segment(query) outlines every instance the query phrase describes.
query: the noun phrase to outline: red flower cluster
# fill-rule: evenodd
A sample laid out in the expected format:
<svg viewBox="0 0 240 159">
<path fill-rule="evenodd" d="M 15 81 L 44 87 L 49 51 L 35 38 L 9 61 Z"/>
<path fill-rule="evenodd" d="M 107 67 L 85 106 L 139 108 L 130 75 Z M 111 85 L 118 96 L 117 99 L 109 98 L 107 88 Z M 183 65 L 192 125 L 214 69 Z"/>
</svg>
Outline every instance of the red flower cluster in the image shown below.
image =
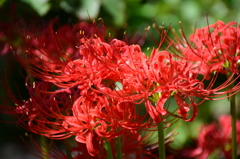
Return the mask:
<svg viewBox="0 0 240 159">
<path fill-rule="evenodd" d="M 190 35 L 189 40 L 184 37 L 184 41 L 179 41 L 176 47 L 182 56 L 181 58 L 193 63 L 196 68 L 197 72 L 205 77 L 205 79 L 210 79 L 210 75 L 215 72 L 226 74 L 231 72 L 231 74 L 235 74 L 239 75 L 239 62 L 240 58 L 239 51 L 240 47 L 239 42 L 240 32 L 240 28 L 238 23 L 233 21 L 226 24 L 221 21 L 217 21 L 215 24 L 209 25 L 200 29 L 195 30 L 194 34 Z"/>
<path fill-rule="evenodd" d="M 163 49 L 153 49 L 149 58 L 141 50 L 140 45 L 129 45 L 120 40 L 113 39 L 108 42 L 104 40 L 103 33 L 94 25 L 81 23 L 73 27 L 63 26 L 54 33 L 51 29 L 46 31 L 38 38 L 29 34 L 23 35 L 27 45 L 27 52 L 15 55 L 25 67 L 30 70 L 31 75 L 43 81 L 30 84 L 26 82 L 30 97 L 27 101 L 19 101 L 12 96 L 17 106 L 10 112 L 20 117 L 19 121 L 27 130 L 55 139 L 63 139 L 72 136 L 76 136 L 76 141 L 86 144 L 89 154 L 93 156 L 101 153 L 94 142 L 102 143 L 121 136 L 135 134 L 153 127 L 170 116 L 182 119 L 186 121 L 193 121 L 197 114 L 197 105 L 202 104 L 195 101 L 199 97 L 205 100 L 229 93 L 229 96 L 239 91 L 239 83 L 227 91 L 221 91 L 239 79 L 239 48 L 238 44 L 239 28 L 232 26 L 233 22 L 225 25 L 221 21 L 204 29 L 196 30 L 195 34 L 191 35 L 190 40 L 195 46 L 175 44 L 175 42 L 170 42 L 181 54 L 175 55 Z M 232 72 L 229 79 L 220 86 L 213 88 L 215 78 L 211 79 L 210 84 L 206 87 L 203 80 L 210 79 L 210 74 L 215 72 L 226 73 Z M 165 104 L 172 96 L 179 107 L 171 112 Z M 200 80 L 198 75 L 204 75 L 204 79 Z M 214 28 L 212 34 L 207 30 Z M 189 113 L 192 108 L 192 114 L 189 118 Z M 236 79 L 232 79 L 236 73 Z M 49 33 L 53 36 L 48 38 Z"/>
<path fill-rule="evenodd" d="M 217 156 L 221 155 L 228 159 L 231 158 L 231 126 L 231 117 L 228 115 L 223 115 L 219 117 L 218 122 L 219 123 L 214 123 L 207 125 L 205 125 L 200 128 L 200 132 L 197 141 L 197 145 L 195 149 L 185 149 L 181 151 L 180 150 L 179 156 L 187 158 L 193 158 L 204 159 L 217 152 L 221 153 L 217 155 Z M 240 146 L 240 121 L 238 120 L 236 124 L 237 132 L 236 137 L 237 135 L 237 144 L 239 148 Z"/>
</svg>

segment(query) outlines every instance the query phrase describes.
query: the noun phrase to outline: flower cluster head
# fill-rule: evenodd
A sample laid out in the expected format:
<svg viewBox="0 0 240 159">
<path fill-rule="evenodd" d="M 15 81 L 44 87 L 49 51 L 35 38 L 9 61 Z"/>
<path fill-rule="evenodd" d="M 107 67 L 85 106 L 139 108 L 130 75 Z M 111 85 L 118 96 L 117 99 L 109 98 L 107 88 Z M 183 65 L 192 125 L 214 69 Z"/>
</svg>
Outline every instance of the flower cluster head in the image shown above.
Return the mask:
<svg viewBox="0 0 240 159">
<path fill-rule="evenodd" d="M 212 123 L 208 125 L 202 125 L 200 128 L 199 135 L 198 135 L 196 148 L 187 148 L 182 150 L 178 152 L 180 157 L 191 158 L 195 158 L 204 159 L 210 156 L 211 155 L 215 154 L 220 155 L 225 157 L 223 158 L 231 158 L 231 153 L 232 149 L 231 142 L 231 131 L 232 133 L 231 126 L 232 128 L 231 121 L 231 116 L 229 115 L 223 115 L 219 117 L 218 122 Z M 236 125 L 237 146 L 240 147 L 240 122 L 238 119 Z M 216 154 L 219 153 L 221 154 Z"/>
<path fill-rule="evenodd" d="M 115 39 L 105 40 L 103 31 L 94 24 L 87 24 L 83 22 L 72 27 L 62 26 L 55 33 L 52 28 L 48 29 L 39 37 L 25 33 L 23 38 L 27 45 L 27 49 L 22 53 L 17 52 L 16 57 L 29 71 L 30 75 L 25 82 L 30 96 L 29 100 L 19 101 L 10 94 L 17 106 L 10 112 L 18 117 L 21 125 L 29 131 L 55 139 L 64 139 L 75 135 L 75 140 L 80 143 L 85 144 L 88 152 L 92 157 L 102 152 L 96 142 L 100 144 L 121 136 L 139 135 L 141 131 L 156 127 L 159 122 L 167 122 L 167 117 L 171 116 L 178 120 L 193 121 L 197 114 L 197 106 L 202 103 L 197 103 L 197 97 L 204 100 L 230 93 L 229 96 L 239 91 L 239 84 L 225 92 L 221 90 L 230 85 L 239 78 L 238 65 L 239 60 L 238 27 L 234 27 L 232 23 L 225 25 L 221 22 L 203 29 L 197 30 L 195 34 L 190 36 L 190 41 L 194 44 L 194 48 L 187 43 L 171 41 L 170 47 L 176 48 L 181 54 L 173 54 L 168 50 L 160 47 L 152 49 L 150 57 L 146 56 L 138 44 L 130 45 L 121 40 Z M 204 80 L 209 79 L 212 72 L 231 72 L 230 79 L 219 87 L 213 88 L 214 78 L 206 87 Z M 172 110 L 166 103 L 173 97 L 178 106 Z M 29 82 L 34 77 L 42 81 Z M 203 75 L 205 79 L 198 79 L 199 75 Z M 213 27 L 213 33 L 207 31 Z M 167 37 L 167 32 L 162 33 Z M 237 75 L 236 79 L 232 78 Z"/>
<path fill-rule="evenodd" d="M 225 74 L 230 73 L 239 75 L 239 62 L 240 58 L 239 51 L 240 47 L 239 42 L 240 32 L 240 28 L 238 23 L 234 21 L 230 22 L 226 24 L 220 20 L 215 23 L 207 26 L 200 29 L 196 29 L 194 33 L 190 35 L 189 40 L 185 39 L 185 42 L 178 46 L 179 50 L 183 56 L 182 58 L 194 63 L 196 67 L 198 67 L 197 71 L 207 79 L 210 79 L 210 75 L 215 72 Z"/>
</svg>

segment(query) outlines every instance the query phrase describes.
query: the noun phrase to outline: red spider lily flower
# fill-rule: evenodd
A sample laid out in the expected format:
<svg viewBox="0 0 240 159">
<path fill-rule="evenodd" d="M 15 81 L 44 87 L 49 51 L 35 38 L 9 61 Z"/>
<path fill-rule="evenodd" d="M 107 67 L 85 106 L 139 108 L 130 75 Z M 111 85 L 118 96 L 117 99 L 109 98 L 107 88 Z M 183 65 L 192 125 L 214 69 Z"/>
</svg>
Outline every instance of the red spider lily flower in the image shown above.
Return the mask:
<svg viewBox="0 0 240 159">
<path fill-rule="evenodd" d="M 134 77 L 138 74 L 140 76 L 144 75 L 143 73 L 138 71 L 145 71 L 137 68 L 142 66 L 140 62 L 146 62 L 147 58 L 141 51 L 140 47 L 137 45 L 127 45 L 122 41 L 114 39 L 108 44 L 104 42 L 99 39 L 92 39 L 88 41 L 82 41 L 86 44 L 80 47 L 80 52 L 83 56 L 83 60 L 88 61 L 91 66 L 90 66 L 94 72 L 93 77 L 94 79 L 93 84 L 102 92 L 108 93 L 112 97 L 116 98 L 120 96 L 127 98 L 131 101 L 134 101 L 142 98 L 143 96 L 137 91 L 142 91 L 136 84 L 142 85 L 140 81 L 138 82 L 134 80 L 141 80 Z M 116 88 L 115 83 L 118 82 L 121 86 L 121 88 Z M 112 85 L 105 85 L 105 81 L 112 83 Z M 138 67 L 135 62 L 139 63 Z M 133 96 L 129 96 L 130 94 L 134 94 Z M 115 88 L 119 90 L 117 92 Z"/>
<path fill-rule="evenodd" d="M 130 82 L 135 79 L 131 77 L 131 72 L 136 69 L 131 60 L 127 59 L 127 56 L 136 55 L 140 51 L 140 47 L 135 45 L 129 46 L 123 42 L 118 40 L 112 40 L 110 44 L 104 42 L 98 37 L 80 38 L 79 55 L 72 58 L 67 53 L 57 52 L 60 50 L 52 50 L 54 55 L 50 56 L 47 48 L 39 44 L 30 36 L 25 40 L 31 40 L 29 44 L 30 48 L 26 52 L 28 63 L 23 64 L 30 66 L 31 72 L 34 76 L 43 80 L 46 82 L 50 82 L 58 87 L 57 91 L 69 91 L 72 87 L 76 86 L 79 93 L 80 97 L 74 100 L 74 106 L 68 105 L 67 109 L 70 112 L 59 111 L 53 112 L 51 105 L 51 101 L 43 102 L 43 106 L 47 105 L 47 111 L 33 112 L 29 110 L 32 106 L 34 110 L 37 108 L 44 110 L 41 102 L 38 102 L 38 91 L 35 98 L 31 97 L 27 103 L 29 105 L 27 110 L 21 110 L 20 113 L 27 111 L 27 115 L 31 113 L 31 117 L 28 121 L 27 129 L 31 131 L 51 138 L 60 139 L 67 138 L 71 136 L 76 136 L 76 141 L 86 144 L 89 154 L 95 155 L 99 152 L 93 146 L 92 141 L 95 136 L 99 136 L 100 142 L 104 137 L 108 140 L 115 138 L 123 134 L 126 130 L 139 129 L 139 127 L 145 128 L 143 117 L 138 114 L 134 105 L 133 101 L 139 100 L 142 95 L 136 95 L 134 99 L 130 98 L 126 100 L 117 100 L 123 98 L 111 98 L 111 96 L 105 96 L 102 94 L 108 90 L 115 89 L 116 82 L 120 81 L 126 91 L 124 94 L 127 97 L 126 93 L 135 91 L 134 84 L 138 82 Z M 56 100 L 55 93 L 49 93 L 48 88 L 43 89 L 44 98 L 40 98 L 40 101 L 46 101 L 50 94 L 51 99 Z M 141 52 L 142 57 L 135 60 L 146 60 L 146 56 Z M 127 79 L 120 80 L 125 74 Z M 134 53 L 129 55 L 129 49 Z M 58 102 L 55 111 L 59 107 Z M 121 71 L 116 70 L 118 66 Z M 59 59 L 55 59 L 57 55 Z M 111 80 L 114 82 L 112 86 Z M 41 54 L 46 55 L 41 57 Z M 26 62 L 24 61 L 20 59 L 21 62 Z"/>
<path fill-rule="evenodd" d="M 188 62 L 176 60 L 170 53 L 166 51 L 162 51 L 158 52 L 156 48 L 152 52 L 150 59 L 150 80 L 153 81 L 152 90 L 150 95 L 155 100 L 159 98 L 158 102 L 156 104 L 156 108 L 160 106 L 162 110 L 165 102 L 169 97 L 173 95 L 179 107 L 179 111 L 178 112 L 182 119 L 192 121 L 195 117 L 197 112 L 196 109 L 196 104 L 191 100 L 190 104 L 185 103 L 184 100 L 186 98 L 190 98 L 195 96 L 199 96 L 197 92 L 204 90 L 204 86 L 202 82 L 196 79 L 197 76 L 191 67 L 192 67 Z M 189 119 L 187 119 L 187 113 L 190 109 L 192 106 L 194 110 L 193 116 Z M 167 112 L 164 113 L 167 114 Z"/>
<path fill-rule="evenodd" d="M 83 60 L 88 61 L 92 70 L 94 70 L 92 74 L 88 75 L 92 78 L 93 85 L 97 88 L 96 91 L 105 95 L 118 101 L 131 102 L 142 101 L 138 103 L 143 102 L 144 97 L 148 96 L 148 92 L 151 86 L 152 81 L 148 80 L 147 81 L 148 77 L 147 77 L 149 69 L 148 58 L 141 51 L 140 47 L 137 45 L 127 45 L 123 42 L 115 39 L 110 42 L 110 44 L 103 42 L 99 39 L 91 39 L 86 42 L 84 38 L 81 42 L 86 43 L 80 47 L 80 52 L 83 56 Z M 150 102 L 146 102 L 146 106 L 147 110 L 155 121 L 159 122 L 161 120 L 155 120 L 155 116 L 152 113 L 149 106 Z M 159 115 L 157 112 L 158 117 L 162 113 L 163 115 L 166 114 L 163 109 L 161 111 L 159 106 Z M 118 82 L 119 86 L 115 86 Z M 108 83 L 107 85 L 104 83 Z"/>
<path fill-rule="evenodd" d="M 197 80 L 197 74 L 192 65 L 185 60 L 181 61 L 177 59 L 167 51 L 158 51 L 158 49 L 153 49 L 150 59 L 142 52 L 139 45 L 128 45 L 124 42 L 120 40 L 114 39 L 109 42 L 105 42 L 102 38 L 95 35 L 85 37 L 81 30 L 79 34 L 79 45 L 76 47 L 79 51 L 74 50 L 71 44 L 67 45 L 62 50 L 61 45 L 61 35 L 66 36 L 63 32 L 59 31 L 57 35 L 52 33 L 54 44 L 44 45 L 45 37 L 43 36 L 37 40 L 31 36 L 27 36 L 25 39 L 29 47 L 26 51 L 26 57 L 21 58 L 17 55 L 20 61 L 29 69 L 32 75 L 44 81 L 43 83 L 49 82 L 51 86 L 56 87 L 56 90 L 50 92 L 50 88 L 46 87 L 42 88 L 42 92 L 35 92 L 36 90 L 30 90 L 30 99 L 23 103 L 17 103 L 25 107 L 20 106 L 17 110 L 17 114 L 26 114 L 25 120 L 28 124 L 22 124 L 30 131 L 55 139 L 63 139 L 71 136 L 75 136 L 76 141 L 85 144 L 88 152 L 92 156 L 96 155 L 100 153 L 94 143 L 95 138 L 101 144 L 105 138 L 108 141 L 114 138 L 118 137 L 129 131 L 145 130 L 154 126 L 170 115 L 180 118 L 186 121 L 192 121 L 195 117 L 197 113 L 196 104 L 192 97 L 208 95 L 209 93 L 205 91 L 202 81 Z M 174 115 L 175 111 L 170 113 L 164 104 L 173 95 L 178 105 L 178 114 Z M 76 97 L 69 103 L 63 106 L 62 99 L 70 99 L 69 95 L 71 92 Z M 192 106 L 193 110 L 193 115 L 189 119 L 188 114 Z M 141 114 L 142 109 L 146 109 L 147 113 Z M 186 97 L 191 103 L 185 102 Z M 33 87 L 38 87 L 35 82 Z M 60 99 L 56 101 L 58 95 Z M 70 34 L 70 40 L 73 34 Z M 69 53 L 65 50 L 70 50 Z M 73 92 L 70 91 L 74 88 Z"/>
<path fill-rule="evenodd" d="M 73 116 L 68 116 L 64 117 L 63 127 L 72 135 L 76 135 L 76 141 L 81 143 L 85 143 L 89 152 L 89 154 L 93 156 L 99 153 L 99 150 L 94 149 L 93 144 L 93 137 L 98 136 L 97 138 L 99 142 L 103 142 L 103 139 L 112 140 L 110 139 L 115 138 L 121 135 L 128 130 L 137 130 L 145 125 L 141 123 L 143 122 L 142 116 L 136 115 L 136 111 L 134 105 L 130 103 L 126 103 L 120 102 L 122 103 L 113 102 L 112 99 L 109 99 L 103 96 L 100 96 L 93 92 L 93 94 L 88 94 L 88 96 L 82 96 L 78 99 L 75 102 L 72 109 L 73 113 Z"/>
<path fill-rule="evenodd" d="M 87 37 L 95 35 L 101 37 L 102 35 L 100 31 L 96 28 L 95 24 L 91 24 L 84 22 L 82 22 L 71 27 L 68 25 L 64 25 L 60 27 L 55 31 L 53 29 L 54 21 L 50 23 L 49 28 L 45 29 L 40 36 L 34 35 L 32 33 L 24 32 L 22 38 L 25 42 L 27 46 L 25 53 L 22 53 L 15 51 L 16 56 L 20 63 L 28 69 L 31 73 L 33 75 L 38 78 L 48 82 L 52 82 L 53 81 L 57 83 L 60 82 L 66 82 L 65 77 L 63 77 L 63 81 L 55 77 L 60 74 L 65 74 L 62 72 L 69 62 L 81 58 L 81 56 L 78 52 L 78 46 L 79 44 L 77 39 L 83 37 Z M 74 83 L 71 87 L 75 85 Z"/>
<path fill-rule="evenodd" d="M 93 101 L 89 100 L 82 96 L 74 103 L 73 110 L 73 116 L 65 117 L 65 122 L 63 123 L 63 127 L 68 131 L 74 135 L 76 135 L 76 141 L 80 142 L 81 143 L 85 143 L 87 147 L 89 154 L 93 156 L 99 153 L 99 151 L 93 148 L 92 139 L 95 133 L 95 131 L 100 135 L 110 135 L 115 132 L 114 131 L 113 129 L 110 129 L 110 132 L 107 132 L 108 126 L 107 121 L 111 120 L 105 114 L 100 112 L 102 108 L 99 108 L 93 104 Z M 100 102 L 98 102 L 100 107 L 104 107 L 104 99 L 99 98 Z M 99 111 L 97 110 L 100 109 Z"/>
<path fill-rule="evenodd" d="M 24 99 L 18 100 L 9 90 L 9 94 L 16 106 L 3 107 L 4 113 L 13 115 L 17 118 L 16 123 L 20 125 L 31 132 L 50 137 L 54 134 L 60 134 L 66 132 L 61 125 L 63 121 L 62 115 L 71 115 L 72 111 L 71 109 L 74 101 L 80 96 L 79 90 L 75 88 L 67 89 L 63 89 L 51 90 L 54 86 L 50 83 L 40 81 L 42 82 L 35 82 L 31 85 L 26 81 L 26 85 L 30 96 L 28 100 L 22 100 Z"/>
<path fill-rule="evenodd" d="M 128 45 L 122 41 L 115 39 L 108 43 L 96 35 L 79 38 L 78 52 L 70 55 L 59 48 L 60 42 L 56 39 L 55 51 L 57 55 L 51 55 L 48 50 L 52 50 L 42 46 L 34 45 L 35 41 L 30 41 L 28 46 L 32 46 L 27 51 L 28 63 L 26 65 L 30 66 L 31 73 L 36 77 L 48 82 L 52 82 L 56 86 L 67 89 L 77 85 L 81 95 L 85 97 L 89 92 L 94 91 L 95 93 L 102 94 L 118 102 L 131 102 L 136 104 L 140 104 L 144 102 L 148 113 L 156 124 L 162 120 L 160 116 L 172 115 L 164 107 L 165 101 L 173 95 L 179 107 L 178 116 L 186 121 L 192 121 L 195 117 L 197 113 L 196 104 L 192 98 L 195 97 L 200 97 L 204 99 L 209 99 L 218 91 L 232 84 L 234 81 L 229 80 L 219 87 L 212 89 L 213 81 L 209 87 L 204 88 L 203 82 L 197 79 L 196 63 L 189 62 L 189 59 L 178 60 L 166 51 L 153 50 L 149 60 L 138 45 Z M 229 93 L 233 94 L 239 91 L 239 84 L 231 90 L 219 93 L 214 96 L 219 96 L 223 94 Z M 193 115 L 188 119 L 187 117 L 191 106 L 193 109 Z M 184 100 L 187 98 L 190 102 L 188 105 Z M 41 57 L 42 53 L 46 57 Z M 80 31 L 79 35 L 84 33 Z M 27 40 L 32 39 L 28 37 Z"/>
<path fill-rule="evenodd" d="M 226 24 L 220 20 L 215 23 L 207 26 L 200 29 L 196 29 L 195 33 L 191 35 L 189 39 L 191 44 L 182 41 L 183 45 L 178 46 L 183 57 L 181 57 L 185 59 L 195 63 L 198 73 L 204 75 L 205 78 L 208 79 L 210 78 L 210 74 L 214 72 L 218 72 L 226 74 L 230 72 L 233 74 L 239 75 L 239 62 L 240 58 L 239 51 L 240 46 L 239 43 L 240 32 L 240 28 L 238 23 L 233 21 Z M 185 38 L 186 42 L 188 40 Z"/>
<path fill-rule="evenodd" d="M 169 45 L 168 46 L 169 50 L 173 51 L 174 61 L 182 61 L 177 64 L 182 67 L 181 63 L 189 66 L 190 67 L 182 66 L 188 68 L 186 73 L 189 72 L 188 79 L 193 82 L 192 89 L 194 90 L 190 91 L 191 87 L 185 87 L 190 90 L 187 92 L 194 96 L 199 97 L 204 100 L 216 100 L 226 98 L 235 94 L 239 92 L 240 88 L 239 77 L 240 79 L 239 70 L 239 25 L 235 22 L 230 22 L 226 24 L 220 21 L 219 21 L 214 24 L 200 29 L 196 29 L 195 33 L 190 36 L 189 40 L 187 39 L 181 26 L 182 40 L 174 31 L 175 39 L 173 40 L 168 37 L 165 38 Z M 225 74 L 227 78 L 220 86 L 214 87 L 219 73 Z M 196 81 L 193 81 L 195 77 Z M 184 79 L 183 81 L 189 81 Z M 206 83 L 210 83 L 207 86 Z M 229 88 L 226 91 L 225 88 Z M 180 78 L 182 78 L 180 74 Z"/>
<path fill-rule="evenodd" d="M 200 132 L 197 140 L 197 144 L 196 148 L 187 148 L 176 153 L 180 156 L 186 158 L 195 158 L 204 159 L 208 157 L 212 154 L 218 151 L 218 155 L 221 155 L 225 157 L 223 158 L 231 158 L 231 117 L 228 115 L 223 115 L 219 117 L 218 122 L 219 123 L 213 123 L 209 125 L 205 125 L 200 128 Z M 236 124 L 237 128 L 236 134 L 237 136 L 237 145 L 239 148 L 240 144 L 240 121 L 238 120 Z"/>
<path fill-rule="evenodd" d="M 145 87 L 146 72 L 148 67 L 145 63 L 147 62 L 147 57 L 141 51 L 140 47 L 137 45 L 127 45 L 122 41 L 114 39 L 108 44 L 96 35 L 95 37 L 87 37 L 81 38 L 78 48 L 80 53 L 72 55 L 65 52 L 65 50 L 60 47 L 61 42 L 58 38 L 58 36 L 52 33 L 54 42 L 52 46 L 49 41 L 49 47 L 44 41 L 45 35 L 35 40 L 32 36 L 26 36 L 26 41 L 29 47 L 26 51 L 27 62 L 19 57 L 20 62 L 29 69 L 32 75 L 44 81 L 53 83 L 55 85 L 62 88 L 70 88 L 76 85 L 84 97 L 91 89 L 99 93 L 108 94 L 109 97 L 117 101 L 121 100 L 123 102 L 134 102 L 138 100 L 142 100 L 147 89 Z M 115 91 L 117 82 L 121 85 L 122 89 Z M 61 30 L 58 34 L 62 35 Z M 80 34 L 83 34 L 80 29 Z M 96 90 L 92 87 L 98 88 Z"/>
<path fill-rule="evenodd" d="M 186 62 L 176 61 L 170 53 L 166 51 L 158 52 L 155 48 L 149 60 L 143 53 L 138 45 L 127 45 L 123 42 L 115 39 L 108 44 L 102 41 L 98 38 L 94 39 L 81 39 L 82 44 L 79 48 L 80 52 L 83 57 L 82 61 L 86 61 L 89 63 L 83 67 L 89 73 L 88 77 L 96 89 L 92 90 L 102 94 L 103 94 L 118 101 L 128 101 L 137 103 L 145 103 L 146 109 L 153 120 L 158 124 L 162 119 L 159 117 L 168 114 L 164 107 L 165 102 L 172 94 L 176 93 L 175 97 L 179 106 L 179 113 L 184 120 L 192 121 L 195 117 L 197 112 L 196 109 L 196 105 L 191 99 L 191 104 L 186 104 L 183 100 L 184 98 L 199 95 L 200 91 L 204 90 L 204 86 L 202 82 L 196 79 L 197 75 L 191 69 L 191 65 Z M 194 113 L 191 119 L 187 119 L 186 114 L 190 109 L 193 105 Z M 156 102 L 156 106 L 152 105 Z"/>
</svg>

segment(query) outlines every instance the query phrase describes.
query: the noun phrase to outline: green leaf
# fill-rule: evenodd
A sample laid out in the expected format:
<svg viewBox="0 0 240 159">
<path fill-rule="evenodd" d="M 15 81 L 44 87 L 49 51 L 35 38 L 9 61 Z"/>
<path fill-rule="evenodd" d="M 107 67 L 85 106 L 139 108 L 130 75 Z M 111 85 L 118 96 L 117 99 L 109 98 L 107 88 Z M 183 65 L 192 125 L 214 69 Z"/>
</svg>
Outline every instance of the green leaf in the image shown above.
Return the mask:
<svg viewBox="0 0 240 159">
<path fill-rule="evenodd" d="M 50 10 L 51 6 L 49 2 L 49 0 L 21 0 L 24 2 L 28 4 L 41 16 L 43 16 Z"/>
<path fill-rule="evenodd" d="M 126 5 L 124 0 L 102 0 L 103 6 L 106 10 L 113 18 L 114 24 L 118 26 L 122 25 L 125 21 L 125 17 Z"/>
<path fill-rule="evenodd" d="M 101 1 L 99 0 L 82 0 L 81 2 L 82 4 L 78 11 L 77 12 L 77 16 L 81 19 L 89 19 L 89 18 L 93 19 L 97 17 L 100 9 L 101 3 Z"/>
</svg>

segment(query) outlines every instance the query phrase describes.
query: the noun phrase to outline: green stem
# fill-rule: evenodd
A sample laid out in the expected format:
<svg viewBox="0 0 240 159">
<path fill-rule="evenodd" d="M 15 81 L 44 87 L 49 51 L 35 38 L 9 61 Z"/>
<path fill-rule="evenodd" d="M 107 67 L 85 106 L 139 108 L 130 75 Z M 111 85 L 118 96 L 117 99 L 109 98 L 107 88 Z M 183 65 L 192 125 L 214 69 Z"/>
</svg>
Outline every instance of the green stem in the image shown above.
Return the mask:
<svg viewBox="0 0 240 159">
<path fill-rule="evenodd" d="M 43 157 L 43 159 L 49 159 L 49 154 L 48 156 L 49 152 L 49 148 L 47 144 L 47 138 L 44 136 L 40 136 L 41 148 L 42 153 Z"/>
<path fill-rule="evenodd" d="M 159 151 L 159 159 L 165 159 L 165 145 L 164 141 L 165 143 L 164 136 L 164 123 L 162 120 L 158 125 L 158 137 Z"/>
<path fill-rule="evenodd" d="M 69 145 L 68 139 L 64 139 L 66 140 L 63 140 L 63 142 L 66 152 L 68 159 L 73 159 L 71 153 Z"/>
<path fill-rule="evenodd" d="M 115 137 L 116 149 L 117 155 L 117 159 L 122 159 L 122 155 L 121 148 L 120 136 L 116 138 Z"/>
<path fill-rule="evenodd" d="M 113 159 L 113 156 L 110 142 L 107 142 L 105 139 L 105 146 L 107 153 L 108 159 Z"/>
<path fill-rule="evenodd" d="M 237 159 L 237 144 L 236 140 L 237 142 L 236 133 L 236 108 L 235 99 L 235 95 L 234 95 L 230 97 L 230 101 L 231 109 L 230 114 L 231 112 L 231 117 L 232 133 L 232 159 Z"/>
<path fill-rule="evenodd" d="M 232 142 L 231 140 L 232 148 L 232 159 L 237 159 L 237 145 L 236 130 L 236 108 L 235 99 L 235 95 L 233 95 L 229 97 L 230 103 L 230 110 L 231 118 L 232 134 Z M 228 78 L 231 78 L 232 77 L 232 73 L 230 72 L 228 72 L 227 75 Z M 234 87 L 234 83 L 233 82 L 228 88 L 229 90 L 233 88 Z M 230 81 L 232 82 L 232 80 Z"/>
</svg>

